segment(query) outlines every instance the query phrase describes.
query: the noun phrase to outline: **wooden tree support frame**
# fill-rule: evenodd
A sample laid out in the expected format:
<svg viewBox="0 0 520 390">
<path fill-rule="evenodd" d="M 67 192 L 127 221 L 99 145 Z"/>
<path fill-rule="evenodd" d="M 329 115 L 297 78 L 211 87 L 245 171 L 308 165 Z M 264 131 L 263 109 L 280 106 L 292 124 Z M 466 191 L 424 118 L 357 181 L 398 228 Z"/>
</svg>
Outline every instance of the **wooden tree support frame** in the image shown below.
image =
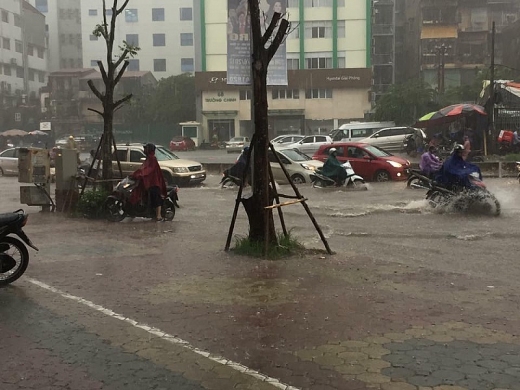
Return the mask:
<svg viewBox="0 0 520 390">
<path fill-rule="evenodd" d="M 275 181 L 271 168 L 269 164 L 269 175 L 273 194 L 273 198 L 277 203 L 271 206 L 265 207 L 265 213 L 272 213 L 272 209 L 277 209 L 284 235 L 288 235 L 282 210 L 283 206 L 291 205 L 301 203 L 318 233 L 323 243 L 328 254 L 332 255 L 333 253 L 321 229 L 306 202 L 308 199 L 303 197 L 291 179 L 289 174 L 277 154 L 272 144 L 270 142 L 269 147 L 285 175 L 296 196 L 283 195 L 277 193 Z M 225 247 L 225 251 L 229 251 L 234 228 L 239 208 L 242 198 L 243 188 L 246 182 L 247 176 L 249 170 L 255 137 L 254 134 L 250 144 L 251 146 L 246 157 L 246 163 L 242 179 L 238 191 L 233 214 Z M 267 251 L 269 244 L 268 236 L 266 239 L 266 246 L 263 254 L 267 256 Z M 284 198 L 295 199 L 290 201 L 280 203 L 280 197 Z M 266 233 L 268 233 L 268 227 L 266 223 Z M 265 221 L 269 221 L 268 217 Z"/>
</svg>

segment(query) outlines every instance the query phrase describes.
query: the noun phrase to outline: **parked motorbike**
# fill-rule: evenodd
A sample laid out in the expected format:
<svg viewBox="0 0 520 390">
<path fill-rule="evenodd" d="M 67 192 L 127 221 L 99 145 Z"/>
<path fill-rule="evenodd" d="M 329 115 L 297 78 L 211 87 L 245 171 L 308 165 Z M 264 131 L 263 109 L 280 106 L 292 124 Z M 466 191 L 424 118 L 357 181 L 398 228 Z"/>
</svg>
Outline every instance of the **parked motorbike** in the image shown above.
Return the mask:
<svg viewBox="0 0 520 390">
<path fill-rule="evenodd" d="M 147 195 L 136 204 L 132 204 L 129 200 L 132 193 L 138 186 L 139 181 L 126 177 L 118 183 L 115 189 L 111 195 L 107 197 L 104 205 L 106 213 L 107 220 L 114 222 L 122 221 L 126 217 L 132 217 L 155 218 L 155 211 L 150 208 Z M 174 209 L 179 208 L 178 201 L 178 186 L 167 187 L 167 196 L 162 207 L 162 217 L 167 221 L 173 220 L 176 210 Z"/>
<path fill-rule="evenodd" d="M 347 174 L 346 178 L 339 186 L 344 186 L 348 188 L 363 189 L 367 190 L 368 188 L 363 178 L 355 173 L 349 161 L 348 161 L 341 165 L 345 170 Z M 318 169 L 312 174 L 310 174 L 310 179 L 313 187 L 318 188 L 338 186 L 336 182 L 328 176 L 323 175 L 320 169 Z"/>
<path fill-rule="evenodd" d="M 518 173 L 517 178 L 520 184 L 520 161 L 518 161 L 516 162 L 516 166 Z"/>
<path fill-rule="evenodd" d="M 24 243 L 37 251 L 37 247 L 33 245 L 31 241 L 22 229 L 26 224 L 29 216 L 21 209 L 12 213 L 0 214 L 0 287 L 9 284 L 13 282 L 23 275 L 27 268 L 29 263 L 29 253 Z M 22 241 L 12 236 L 17 235 Z"/>
<path fill-rule="evenodd" d="M 463 188 L 455 186 L 448 188 L 430 179 L 430 187 L 425 197 L 429 202 L 430 206 L 434 208 L 443 207 L 450 205 L 456 210 L 461 211 L 466 211 L 475 206 L 479 206 L 484 210 L 498 217 L 501 212 L 501 205 L 494 195 L 487 190 L 486 186 L 480 178 L 478 172 L 474 172 L 469 175 L 469 180 L 471 184 L 471 188 Z"/>
</svg>

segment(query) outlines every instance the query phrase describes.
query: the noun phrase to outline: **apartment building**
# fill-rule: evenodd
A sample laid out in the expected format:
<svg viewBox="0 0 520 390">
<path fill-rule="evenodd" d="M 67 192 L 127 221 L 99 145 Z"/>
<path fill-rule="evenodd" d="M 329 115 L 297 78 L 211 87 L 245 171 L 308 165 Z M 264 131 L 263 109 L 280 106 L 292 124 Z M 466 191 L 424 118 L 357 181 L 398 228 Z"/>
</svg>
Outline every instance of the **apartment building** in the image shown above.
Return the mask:
<svg viewBox="0 0 520 390">
<path fill-rule="evenodd" d="M 122 14 L 118 17 L 115 40 L 116 48 L 124 41 L 141 48 L 136 57 L 130 60 L 129 71 L 151 71 L 156 79 L 160 79 L 181 73 L 194 71 L 194 61 L 193 0 L 178 0 L 174 1 L 154 0 L 132 0 Z M 106 57 L 105 41 L 92 34 L 97 24 L 102 24 L 104 11 L 110 19 L 112 9 L 102 10 L 102 0 L 81 1 L 81 34 L 83 38 L 83 68 L 97 67 L 97 61 Z M 112 3 L 108 0 L 107 7 Z"/>
<path fill-rule="evenodd" d="M 48 50 L 48 64 L 49 72 L 53 72 L 62 69 L 71 69 L 83 67 L 82 54 L 81 19 L 80 13 L 80 0 L 26 0 L 46 16 L 46 42 Z"/>
<path fill-rule="evenodd" d="M 421 5 L 420 65 L 423 78 L 430 84 L 437 87 L 441 93 L 448 88 L 472 83 L 475 76 L 479 69 L 489 66 L 490 62 L 492 22 L 495 22 L 497 35 L 496 41 L 500 43 L 503 30 L 517 20 L 519 16 L 519 0 L 422 0 Z M 500 63 L 502 59 L 501 45 L 497 45 L 495 53 L 495 62 Z"/>
<path fill-rule="evenodd" d="M 288 85 L 268 87 L 269 121 L 270 136 L 291 133 L 311 134 L 326 133 L 351 120 L 362 119 L 370 110 L 370 91 L 372 82 L 371 59 L 371 0 L 288 0 L 286 10 L 288 19 L 291 23 L 290 33 L 286 40 Z M 201 0 L 194 3 L 196 52 L 195 59 L 195 78 L 198 96 L 197 121 L 202 124 L 203 138 L 208 140 L 215 131 L 222 141 L 238 135 L 251 136 L 251 86 L 228 85 L 226 76 L 227 64 L 228 0 Z M 260 1 L 262 11 L 268 12 L 268 1 Z"/>
<path fill-rule="evenodd" d="M 24 0 L 5 0 L 0 3 L 0 106 L 12 106 L 27 103 L 29 99 L 36 99 L 39 95 L 40 88 L 45 86 L 47 70 L 47 57 L 45 41 L 45 16 Z"/>
</svg>

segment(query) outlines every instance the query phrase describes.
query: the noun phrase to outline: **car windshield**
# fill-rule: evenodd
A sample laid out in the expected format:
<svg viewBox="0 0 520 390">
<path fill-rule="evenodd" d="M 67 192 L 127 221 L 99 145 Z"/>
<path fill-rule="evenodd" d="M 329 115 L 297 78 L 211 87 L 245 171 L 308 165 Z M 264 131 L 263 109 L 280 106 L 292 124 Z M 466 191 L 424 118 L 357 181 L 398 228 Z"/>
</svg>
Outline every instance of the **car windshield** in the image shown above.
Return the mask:
<svg viewBox="0 0 520 390">
<path fill-rule="evenodd" d="M 372 154 L 377 157 L 386 157 L 391 156 L 393 155 L 375 146 L 371 145 L 367 145 L 363 148 Z"/>
<path fill-rule="evenodd" d="M 156 150 L 155 155 L 158 161 L 162 161 L 175 160 L 180 158 L 168 150 L 162 147 L 157 147 Z"/>
<path fill-rule="evenodd" d="M 231 138 L 229 142 L 244 142 L 244 138 L 242 137 L 233 137 L 235 138 Z"/>
<path fill-rule="evenodd" d="M 296 162 L 305 161 L 311 160 L 311 158 L 297 150 L 293 149 L 286 149 L 288 150 L 284 150 L 278 151 L 289 159 Z"/>
</svg>

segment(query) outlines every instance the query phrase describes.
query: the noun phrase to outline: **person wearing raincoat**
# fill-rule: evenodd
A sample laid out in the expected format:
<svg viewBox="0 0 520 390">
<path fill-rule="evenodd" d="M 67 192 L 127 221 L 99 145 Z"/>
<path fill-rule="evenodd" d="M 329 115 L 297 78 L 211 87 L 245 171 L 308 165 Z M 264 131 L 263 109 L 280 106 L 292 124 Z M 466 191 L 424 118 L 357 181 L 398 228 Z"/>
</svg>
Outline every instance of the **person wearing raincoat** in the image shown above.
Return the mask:
<svg viewBox="0 0 520 390">
<path fill-rule="evenodd" d="M 321 169 L 321 173 L 326 176 L 334 180 L 337 186 L 339 186 L 344 182 L 347 177 L 347 174 L 345 169 L 337 159 L 337 151 L 334 147 L 329 150 L 329 156 L 327 160 Z"/>
<path fill-rule="evenodd" d="M 480 180 L 482 177 L 479 166 L 466 162 L 463 157 L 464 145 L 456 144 L 451 156 L 444 162 L 435 179 L 439 183 L 446 186 L 449 189 L 471 188 L 472 186 L 469 176 L 474 172 L 478 172 Z"/>
</svg>

